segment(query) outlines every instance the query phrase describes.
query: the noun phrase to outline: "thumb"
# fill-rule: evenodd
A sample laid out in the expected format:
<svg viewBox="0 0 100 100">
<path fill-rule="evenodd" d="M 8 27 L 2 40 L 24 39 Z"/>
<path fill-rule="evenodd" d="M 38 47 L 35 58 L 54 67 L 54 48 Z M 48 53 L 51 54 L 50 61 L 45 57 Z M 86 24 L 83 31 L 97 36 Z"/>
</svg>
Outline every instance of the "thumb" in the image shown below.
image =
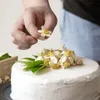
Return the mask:
<svg viewBox="0 0 100 100">
<path fill-rule="evenodd" d="M 53 32 L 54 29 L 57 23 L 57 19 L 55 15 L 53 14 L 49 14 L 45 16 L 45 19 L 44 28 L 49 30 Z"/>
</svg>

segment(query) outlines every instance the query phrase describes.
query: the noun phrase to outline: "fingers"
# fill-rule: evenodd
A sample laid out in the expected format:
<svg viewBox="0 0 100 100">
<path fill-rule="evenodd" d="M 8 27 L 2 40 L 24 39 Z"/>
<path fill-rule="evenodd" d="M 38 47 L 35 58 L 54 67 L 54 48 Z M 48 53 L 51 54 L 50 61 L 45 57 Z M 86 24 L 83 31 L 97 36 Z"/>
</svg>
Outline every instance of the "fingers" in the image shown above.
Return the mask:
<svg viewBox="0 0 100 100">
<path fill-rule="evenodd" d="M 31 47 L 31 45 L 35 44 L 36 42 L 37 44 L 37 39 L 34 38 L 30 35 L 26 35 L 29 34 L 24 32 L 25 27 L 24 26 L 24 22 L 21 16 L 15 25 L 14 32 L 13 30 L 12 35 L 14 39 L 13 38 L 13 43 L 17 45 L 19 49 L 27 49 Z"/>
<path fill-rule="evenodd" d="M 45 19 L 44 28 L 51 31 L 52 33 L 57 23 L 57 19 L 56 16 L 52 13 L 47 14 L 46 12 Z M 45 40 L 49 38 L 50 37 L 41 37 L 38 39 L 43 40 Z"/>
<path fill-rule="evenodd" d="M 40 33 L 38 33 L 38 28 L 36 26 L 36 15 L 34 11 L 30 12 L 32 11 L 30 9 L 26 9 L 28 10 L 25 12 L 23 19 L 24 17 L 24 23 L 27 30 L 30 34 L 32 36 L 37 39 L 40 37 Z"/>
<path fill-rule="evenodd" d="M 52 31 L 53 31 L 57 23 L 57 19 L 55 15 L 52 13 L 48 14 L 45 16 L 45 22 L 44 27 L 49 30 Z"/>
<path fill-rule="evenodd" d="M 37 39 L 34 38 L 28 35 L 27 35 L 23 32 L 19 30 L 18 30 L 14 32 L 12 36 L 14 37 L 13 42 L 14 44 L 18 45 L 18 48 L 21 49 L 27 49 L 31 47 L 31 45 L 36 44 L 37 43 Z"/>
</svg>

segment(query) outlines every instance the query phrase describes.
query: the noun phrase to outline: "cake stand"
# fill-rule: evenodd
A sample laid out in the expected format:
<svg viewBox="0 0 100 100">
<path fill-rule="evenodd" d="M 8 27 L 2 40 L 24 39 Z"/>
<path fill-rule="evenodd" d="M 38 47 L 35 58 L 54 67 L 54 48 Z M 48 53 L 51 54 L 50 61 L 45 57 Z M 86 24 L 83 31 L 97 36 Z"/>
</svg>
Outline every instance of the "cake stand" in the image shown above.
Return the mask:
<svg viewBox="0 0 100 100">
<path fill-rule="evenodd" d="M 6 82 L 8 83 L 2 84 L 0 86 L 0 100 L 13 100 L 10 98 L 11 88 L 10 82 Z"/>
</svg>

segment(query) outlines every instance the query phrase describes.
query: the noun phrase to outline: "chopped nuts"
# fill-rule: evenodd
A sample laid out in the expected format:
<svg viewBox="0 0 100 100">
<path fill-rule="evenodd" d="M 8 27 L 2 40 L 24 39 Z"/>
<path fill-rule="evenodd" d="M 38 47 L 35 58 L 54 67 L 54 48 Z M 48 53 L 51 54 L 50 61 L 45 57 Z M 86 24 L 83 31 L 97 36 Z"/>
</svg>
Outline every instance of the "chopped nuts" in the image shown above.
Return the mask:
<svg viewBox="0 0 100 100">
<path fill-rule="evenodd" d="M 4 80 L 7 81 L 11 78 L 9 76 L 5 76 Z"/>
<path fill-rule="evenodd" d="M 0 79 L 0 84 L 2 84 L 2 82 L 3 82 L 1 78 Z"/>
<path fill-rule="evenodd" d="M 10 77 L 8 76 L 3 77 L 5 78 L 0 78 L 0 84 L 3 84 L 9 81 L 10 81 Z"/>
</svg>

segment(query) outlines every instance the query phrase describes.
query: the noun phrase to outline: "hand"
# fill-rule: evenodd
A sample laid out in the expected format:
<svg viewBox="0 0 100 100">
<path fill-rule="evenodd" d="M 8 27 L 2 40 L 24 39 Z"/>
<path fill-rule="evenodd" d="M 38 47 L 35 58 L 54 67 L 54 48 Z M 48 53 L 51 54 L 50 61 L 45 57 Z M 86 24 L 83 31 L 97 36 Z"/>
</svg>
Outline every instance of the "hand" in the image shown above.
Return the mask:
<svg viewBox="0 0 100 100">
<path fill-rule="evenodd" d="M 40 33 L 37 31 L 42 27 L 40 26 L 44 25 L 44 28 L 49 29 L 47 30 L 53 31 L 57 23 L 57 19 L 56 17 L 50 8 L 46 6 L 47 7 L 43 6 L 38 6 L 34 7 L 31 7 L 26 9 L 24 13 L 18 20 L 15 25 L 14 32 L 13 30 L 12 35 L 14 39 L 13 38 L 13 43 L 17 45 L 19 49 L 24 49 L 22 50 L 30 48 L 32 45 L 37 43 L 39 38 L 40 40 L 41 38 Z"/>
</svg>

